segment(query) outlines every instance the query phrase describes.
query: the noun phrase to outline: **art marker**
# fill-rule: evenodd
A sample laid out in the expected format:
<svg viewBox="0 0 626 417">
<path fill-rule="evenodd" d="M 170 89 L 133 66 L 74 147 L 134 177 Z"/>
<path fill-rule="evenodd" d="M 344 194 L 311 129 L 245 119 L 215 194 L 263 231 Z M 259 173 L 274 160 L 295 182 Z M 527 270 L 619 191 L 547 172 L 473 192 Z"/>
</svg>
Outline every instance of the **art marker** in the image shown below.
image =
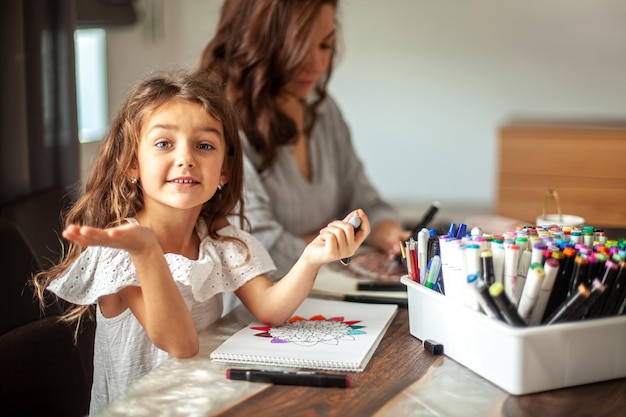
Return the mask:
<svg viewBox="0 0 626 417">
<path fill-rule="evenodd" d="M 426 276 L 426 272 L 428 260 L 428 247 L 429 233 L 428 229 L 424 227 L 418 233 L 417 239 L 417 243 L 418 249 L 417 248 L 418 258 L 418 264 L 419 268 L 420 276 Z"/>
<path fill-rule="evenodd" d="M 351 218 L 347 221 L 353 226 L 354 230 L 354 233 L 356 233 L 360 230 L 361 220 L 357 213 L 355 212 Z M 349 257 L 341 259 L 341 263 L 344 265 L 348 265 L 351 261 L 351 257 Z"/>
<path fill-rule="evenodd" d="M 552 315 L 545 320 L 545 324 L 549 325 L 568 320 L 573 313 L 581 306 L 582 306 L 589 297 L 591 293 L 585 285 L 581 283 L 577 288 L 576 292 L 569 297 Z"/>
<path fill-rule="evenodd" d="M 427 228 L 430 223 L 438 211 L 440 207 L 440 203 L 436 201 L 432 201 L 431 205 L 422 218 L 412 231 L 411 235 L 414 239 L 419 241 L 419 237 L 418 234 L 422 229 Z"/>
<path fill-rule="evenodd" d="M 492 243 L 491 247 L 493 255 L 493 263 L 495 279 L 496 282 L 503 282 L 504 271 L 505 257 L 505 248 L 502 242 L 497 242 L 495 239 Z"/>
<path fill-rule="evenodd" d="M 496 282 L 495 274 L 494 272 L 493 255 L 492 251 L 488 250 L 484 250 L 480 252 L 481 266 L 482 280 L 487 283 L 492 284 Z"/>
<path fill-rule="evenodd" d="M 477 292 L 478 278 L 476 274 L 471 274 L 467 276 L 467 291 L 465 291 L 465 303 L 467 307 L 475 311 L 481 311 L 481 306 L 478 301 L 479 295 Z M 490 314 L 486 311 L 487 307 L 482 310 L 489 315 L 493 315 L 493 318 L 497 318 L 494 314 Z"/>
<path fill-rule="evenodd" d="M 329 387 L 348 388 L 351 383 L 351 375 L 344 375 L 314 372 L 310 371 L 300 371 L 294 372 L 248 369 L 226 369 L 226 379 L 268 383 L 279 385 L 294 385 L 324 387 Z"/>
<path fill-rule="evenodd" d="M 583 241 L 583 242 L 587 247 L 591 248 L 593 245 L 595 235 L 595 231 L 593 227 L 591 226 L 585 226 L 582 231 Z"/>
<path fill-rule="evenodd" d="M 447 235 L 451 237 L 455 237 L 456 235 L 456 225 L 455 223 L 451 223 L 448 230 Z"/>
<path fill-rule="evenodd" d="M 479 246 L 480 250 L 480 251 L 487 250 L 488 250 L 490 245 L 486 238 L 482 236 L 480 236 L 472 239 L 473 243 L 477 244 Z"/>
<path fill-rule="evenodd" d="M 506 295 L 509 299 L 513 298 L 516 292 L 517 280 L 517 270 L 519 262 L 519 247 L 516 245 L 505 246 L 505 253 L 504 272 L 502 284 L 504 285 Z"/>
<path fill-rule="evenodd" d="M 438 279 L 441 272 L 441 258 L 439 255 L 435 255 L 429 262 L 428 270 L 427 272 L 426 287 L 433 289 L 436 289 L 436 284 Z"/>
<path fill-rule="evenodd" d="M 525 284 L 522 295 L 520 299 L 517 311 L 524 321 L 529 323 L 532 311 L 536 305 L 545 275 L 544 269 L 541 262 L 537 263 L 532 263 L 525 281 Z"/>
<path fill-rule="evenodd" d="M 532 248 L 531 255 L 531 264 L 534 263 L 539 263 L 543 264 L 544 260 L 543 258 L 544 256 L 544 252 L 546 249 L 546 245 L 541 243 L 535 243 Z"/>
<path fill-rule="evenodd" d="M 365 282 L 357 282 L 357 290 L 362 291 L 407 291 L 407 286 L 399 282 L 375 281 L 369 281 Z"/>
<path fill-rule="evenodd" d="M 518 255 L 521 257 L 523 253 L 529 246 L 528 240 L 527 236 L 517 236 L 515 240 L 515 244 L 519 247 L 519 251 Z"/>
<path fill-rule="evenodd" d="M 616 315 L 621 304 L 622 294 L 626 294 L 626 261 L 619 261 L 619 270 L 613 284 L 612 288 L 609 289 L 609 295 L 607 300 L 601 313 L 601 317 Z"/>
<path fill-rule="evenodd" d="M 467 245 L 464 252 L 466 257 L 465 262 L 466 271 L 467 275 L 474 274 L 479 275 L 477 276 L 482 277 L 481 269 L 480 246 L 477 244 L 473 243 Z"/>
<path fill-rule="evenodd" d="M 517 272 L 517 276 L 516 289 L 514 294 L 514 298 L 510 298 L 512 303 L 517 306 L 521 297 L 525 283 L 530 268 L 531 262 L 532 252 L 529 248 L 522 251 L 519 262 Z"/>
<path fill-rule="evenodd" d="M 546 260 L 543 268 L 544 270 L 544 275 L 538 297 L 530 317 L 528 324 L 532 326 L 536 325 L 540 325 L 552 290 L 558 274 L 559 268 L 559 264 L 558 259 L 550 258 Z"/>
<path fill-rule="evenodd" d="M 389 297 L 385 297 L 370 295 L 364 295 L 346 294 L 341 297 L 343 301 L 364 303 L 377 304 L 395 304 L 402 308 L 408 308 L 408 300 L 404 298 Z"/>
<path fill-rule="evenodd" d="M 606 291 L 606 286 L 600 282 L 599 278 L 595 278 L 592 282 L 591 286 L 590 295 L 581 306 L 576 309 L 570 316 L 567 320 L 577 320 L 582 318 L 586 318 L 590 309 L 594 306 L 597 301 Z"/>
<path fill-rule="evenodd" d="M 588 260 L 584 257 L 580 255 L 577 255 L 574 261 L 574 265 L 570 279 L 568 294 L 570 296 L 577 292 L 577 289 L 580 284 L 585 284 L 585 278 L 587 274 L 587 271 L 589 264 Z"/>
<path fill-rule="evenodd" d="M 569 247 L 565 247 L 562 252 L 563 258 L 560 262 L 560 268 L 551 293 L 542 319 L 542 323 L 566 300 L 569 288 L 569 284 L 574 264 L 576 253 L 575 249 Z"/>
<path fill-rule="evenodd" d="M 410 278 L 415 281 L 415 273 L 414 273 L 412 264 L 410 250 L 411 252 L 410 245 L 411 247 L 410 240 L 407 240 L 405 243 L 406 264 L 407 273 Z"/>
<path fill-rule="evenodd" d="M 604 273 L 601 280 L 602 284 L 608 289 L 613 289 L 615 281 L 617 277 L 619 270 L 618 264 L 610 260 L 606 260 L 604 267 Z M 609 291 L 605 291 L 595 302 L 593 306 L 590 307 L 584 318 L 589 318 L 600 317 L 602 312 L 609 297 Z"/>
<path fill-rule="evenodd" d="M 458 240 L 459 239 L 463 238 L 466 234 L 467 225 L 463 223 L 460 224 L 455 236 Z"/>
<path fill-rule="evenodd" d="M 513 326 L 520 327 L 526 326 L 526 324 L 518 313 L 515 305 L 508 298 L 504 292 L 504 286 L 500 283 L 494 283 L 489 288 L 489 293 L 493 299 L 498 308 L 500 313 L 509 324 Z"/>
<path fill-rule="evenodd" d="M 417 257 L 417 248 L 416 243 L 413 237 L 410 237 L 409 242 L 409 258 L 408 258 L 411 263 L 411 268 L 413 272 L 413 279 L 418 283 L 424 284 L 423 279 L 425 278 L 420 275 L 418 260 Z"/>
<path fill-rule="evenodd" d="M 588 263 L 586 274 L 584 278 L 584 282 L 586 286 L 590 287 L 593 279 L 598 277 L 602 272 L 606 258 L 604 255 L 592 253 L 586 256 Z"/>
<path fill-rule="evenodd" d="M 499 320 L 506 322 L 506 321 L 499 308 L 496 304 L 493 298 L 490 294 L 489 290 L 490 286 L 482 281 L 478 280 L 475 287 L 470 287 L 470 288 L 475 288 L 477 297 L 476 298 L 481 308 L 487 316 Z"/>
<path fill-rule="evenodd" d="M 423 348 L 430 353 L 434 355 L 439 355 L 443 354 L 444 350 L 444 348 L 443 344 L 437 342 L 431 339 L 428 339 L 423 341 Z"/>
</svg>

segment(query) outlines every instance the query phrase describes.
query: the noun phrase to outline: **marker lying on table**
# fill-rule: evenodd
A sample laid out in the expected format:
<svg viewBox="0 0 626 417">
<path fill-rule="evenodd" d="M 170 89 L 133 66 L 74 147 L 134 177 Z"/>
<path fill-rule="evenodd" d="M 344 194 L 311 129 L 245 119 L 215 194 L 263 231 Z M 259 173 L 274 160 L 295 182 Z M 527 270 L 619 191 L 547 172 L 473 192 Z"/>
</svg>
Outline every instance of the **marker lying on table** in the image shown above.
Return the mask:
<svg viewBox="0 0 626 417">
<path fill-rule="evenodd" d="M 362 295 L 346 294 L 342 297 L 343 301 L 356 302 L 378 304 L 397 304 L 401 308 L 408 308 L 408 300 L 404 298 L 388 297 L 373 296 L 367 295 Z"/>
<path fill-rule="evenodd" d="M 347 221 L 353 226 L 355 234 L 359 229 L 361 224 L 361 220 L 357 213 L 352 214 L 354 215 Z M 340 262 L 344 265 L 348 265 L 351 261 L 351 257 L 346 257 L 348 258 L 342 258 Z"/>
<path fill-rule="evenodd" d="M 357 282 L 357 290 L 362 291 L 407 291 L 407 286 L 399 282 L 372 281 L 365 282 Z"/>
<path fill-rule="evenodd" d="M 261 370 L 251 369 L 226 369 L 226 379 L 239 380 L 254 382 L 270 383 L 278 385 L 295 385 L 325 387 L 330 387 L 349 388 L 351 381 L 351 375 L 345 375 L 320 373 L 309 371 L 298 371 L 294 372 Z"/>
<path fill-rule="evenodd" d="M 423 341 L 423 348 L 433 355 L 439 355 L 443 354 L 444 350 L 444 348 L 443 344 L 441 344 L 432 339 L 428 339 Z"/>
</svg>

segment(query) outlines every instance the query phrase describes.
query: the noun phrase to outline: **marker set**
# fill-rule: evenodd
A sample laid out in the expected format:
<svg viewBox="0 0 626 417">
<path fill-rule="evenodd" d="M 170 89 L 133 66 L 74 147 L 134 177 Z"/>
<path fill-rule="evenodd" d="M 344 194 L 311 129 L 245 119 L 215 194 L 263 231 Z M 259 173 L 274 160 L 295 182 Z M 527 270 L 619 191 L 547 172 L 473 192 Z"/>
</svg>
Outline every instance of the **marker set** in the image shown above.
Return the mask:
<svg viewBox="0 0 626 417">
<path fill-rule="evenodd" d="M 411 238 L 403 247 L 403 258 L 409 279 L 437 291 L 458 303 L 514 326 L 520 327 L 622 315 L 626 309 L 626 243 L 623 239 L 610 241 L 602 230 L 588 226 L 581 229 L 552 226 L 527 226 L 499 235 L 484 234 L 477 226 L 468 233 L 464 224 L 458 226 L 452 224 L 446 235 L 436 236 L 433 231 L 422 229 L 415 239 Z"/>
</svg>

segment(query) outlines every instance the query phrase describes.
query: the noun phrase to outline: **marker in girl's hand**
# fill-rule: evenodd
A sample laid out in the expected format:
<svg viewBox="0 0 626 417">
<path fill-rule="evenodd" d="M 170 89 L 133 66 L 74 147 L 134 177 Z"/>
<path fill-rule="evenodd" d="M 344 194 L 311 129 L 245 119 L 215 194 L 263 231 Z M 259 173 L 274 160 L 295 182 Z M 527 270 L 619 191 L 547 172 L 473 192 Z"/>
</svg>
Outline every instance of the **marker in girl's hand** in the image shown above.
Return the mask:
<svg viewBox="0 0 626 417">
<path fill-rule="evenodd" d="M 348 221 L 354 228 L 354 232 L 356 233 L 359 229 L 361 224 L 361 220 L 356 211 Z M 341 259 L 341 263 L 344 265 L 348 265 L 351 261 L 351 257 L 349 257 Z"/>
</svg>

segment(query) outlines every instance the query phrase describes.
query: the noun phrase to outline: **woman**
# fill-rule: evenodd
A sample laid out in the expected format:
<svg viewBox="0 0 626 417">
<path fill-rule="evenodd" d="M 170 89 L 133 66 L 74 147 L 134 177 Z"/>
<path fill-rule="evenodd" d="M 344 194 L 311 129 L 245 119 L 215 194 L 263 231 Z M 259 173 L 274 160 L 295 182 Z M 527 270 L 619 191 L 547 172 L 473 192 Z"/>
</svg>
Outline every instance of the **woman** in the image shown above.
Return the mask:
<svg viewBox="0 0 626 417">
<path fill-rule="evenodd" d="M 251 223 L 251 231 L 269 251 L 278 268 L 274 278 L 279 278 L 290 268 L 319 228 L 338 216 L 342 218 L 353 207 L 361 207 L 368 215 L 373 228 L 367 244 L 391 255 L 398 254 L 400 242 L 408 239 L 410 233 L 399 225 L 397 213 L 380 196 L 369 180 L 353 148 L 348 128 L 339 109 L 326 90 L 332 71 L 337 39 L 336 18 L 338 0 L 225 0 L 215 36 L 204 49 L 198 71 L 216 71 L 223 78 L 227 96 L 239 114 L 245 157 L 245 214 Z"/>
</svg>

